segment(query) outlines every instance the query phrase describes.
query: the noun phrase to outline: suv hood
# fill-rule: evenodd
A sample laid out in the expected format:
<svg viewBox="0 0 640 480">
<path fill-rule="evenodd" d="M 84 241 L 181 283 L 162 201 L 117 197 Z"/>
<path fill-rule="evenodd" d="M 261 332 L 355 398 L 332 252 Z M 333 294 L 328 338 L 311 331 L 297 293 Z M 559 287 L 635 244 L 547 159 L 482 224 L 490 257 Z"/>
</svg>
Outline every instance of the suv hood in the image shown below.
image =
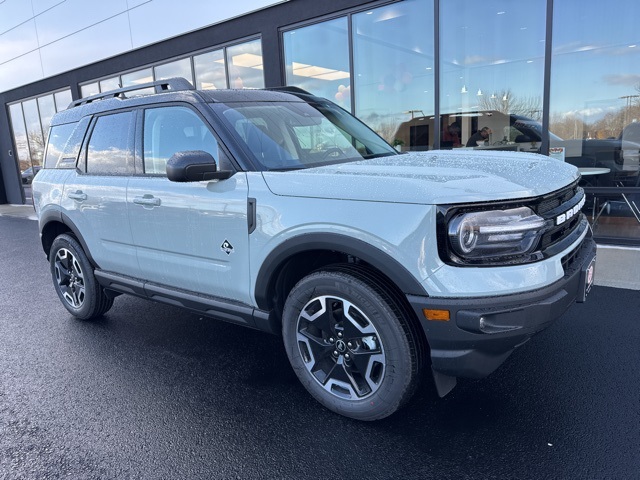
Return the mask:
<svg viewBox="0 0 640 480">
<path fill-rule="evenodd" d="M 276 195 L 301 197 L 422 204 L 445 204 L 500 200 L 533 197 L 561 189 L 579 178 L 578 170 L 574 166 L 537 154 L 490 151 L 433 151 L 429 152 L 412 152 L 400 155 L 300 170 L 277 172 L 263 172 L 263 177 L 270 190 Z"/>
</svg>

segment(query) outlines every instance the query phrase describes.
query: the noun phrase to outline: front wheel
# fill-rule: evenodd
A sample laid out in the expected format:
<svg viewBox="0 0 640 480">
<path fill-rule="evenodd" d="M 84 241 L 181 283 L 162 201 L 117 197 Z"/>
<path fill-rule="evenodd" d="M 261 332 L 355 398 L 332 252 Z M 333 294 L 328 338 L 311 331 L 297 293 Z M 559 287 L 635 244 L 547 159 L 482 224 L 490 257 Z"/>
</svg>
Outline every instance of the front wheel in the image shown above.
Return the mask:
<svg viewBox="0 0 640 480">
<path fill-rule="evenodd" d="M 285 347 L 290 361 L 298 377 L 307 390 L 323 405 L 336 413 L 359 420 L 377 420 L 392 414 L 409 400 L 418 383 L 420 366 L 418 339 L 400 302 L 372 276 L 350 267 L 338 267 L 314 273 L 302 279 L 291 291 L 286 302 L 283 315 L 283 334 Z"/>
<path fill-rule="evenodd" d="M 79 243 L 72 235 L 62 234 L 55 238 L 50 251 L 50 268 L 55 289 L 62 303 L 72 315 L 83 320 L 88 320 L 99 317 L 108 311 L 113 306 L 113 299 L 106 296 L 102 288 L 98 283 L 93 273 L 93 268 L 90 262 Z"/>
</svg>

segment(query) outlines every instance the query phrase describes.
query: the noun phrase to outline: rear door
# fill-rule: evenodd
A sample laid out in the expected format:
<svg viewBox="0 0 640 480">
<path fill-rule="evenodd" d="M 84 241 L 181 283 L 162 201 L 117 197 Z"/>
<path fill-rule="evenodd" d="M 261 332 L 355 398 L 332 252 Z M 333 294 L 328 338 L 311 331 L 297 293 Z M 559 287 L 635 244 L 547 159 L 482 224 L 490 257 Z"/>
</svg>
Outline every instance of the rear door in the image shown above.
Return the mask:
<svg viewBox="0 0 640 480">
<path fill-rule="evenodd" d="M 128 186 L 127 199 L 130 214 L 129 218 L 142 278 L 154 283 L 184 290 L 250 303 L 249 288 L 249 265 L 247 213 L 247 179 L 244 173 L 238 172 L 229 179 L 188 183 L 170 182 L 166 176 L 166 162 L 177 151 L 202 150 L 211 154 L 222 169 L 231 168 L 227 155 L 209 126 L 195 109 L 186 105 L 172 105 L 143 110 L 143 141 L 141 173 L 131 179 Z"/>
<path fill-rule="evenodd" d="M 92 257 L 101 269 L 136 277 L 139 273 L 127 212 L 126 192 L 129 176 L 135 172 L 134 161 L 134 140 L 136 112 L 131 110 L 98 116 L 93 119 L 89 128 L 89 133 L 81 151 L 76 171 L 68 179 L 65 185 L 61 203 L 63 210 L 77 228 L 85 241 Z"/>
</svg>

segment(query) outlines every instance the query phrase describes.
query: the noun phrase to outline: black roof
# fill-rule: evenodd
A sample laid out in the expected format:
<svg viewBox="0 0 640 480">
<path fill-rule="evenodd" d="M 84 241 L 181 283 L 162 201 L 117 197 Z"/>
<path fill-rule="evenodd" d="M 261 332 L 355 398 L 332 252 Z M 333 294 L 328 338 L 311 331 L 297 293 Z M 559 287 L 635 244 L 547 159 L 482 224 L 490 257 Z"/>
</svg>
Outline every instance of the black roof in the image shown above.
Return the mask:
<svg viewBox="0 0 640 480">
<path fill-rule="evenodd" d="M 297 87 L 282 87 L 267 89 L 247 89 L 195 90 L 188 81 L 181 78 L 176 78 L 128 87 L 106 92 L 72 102 L 67 110 L 57 113 L 51 121 L 51 126 L 79 121 L 83 116 L 125 108 L 153 104 L 159 104 L 168 102 L 205 103 L 215 102 L 224 103 L 247 102 L 300 102 L 311 101 L 320 99 Z M 157 93 L 151 94 L 141 94 L 142 89 L 152 89 Z M 127 92 L 134 95 L 130 97 L 126 97 Z"/>
<path fill-rule="evenodd" d="M 231 89 L 222 89 L 220 90 L 213 90 L 199 91 L 200 95 L 208 102 L 232 103 L 237 102 L 249 102 L 253 101 L 264 102 L 304 102 L 303 99 L 291 93 L 276 90 L 250 89 L 235 90 Z"/>
</svg>

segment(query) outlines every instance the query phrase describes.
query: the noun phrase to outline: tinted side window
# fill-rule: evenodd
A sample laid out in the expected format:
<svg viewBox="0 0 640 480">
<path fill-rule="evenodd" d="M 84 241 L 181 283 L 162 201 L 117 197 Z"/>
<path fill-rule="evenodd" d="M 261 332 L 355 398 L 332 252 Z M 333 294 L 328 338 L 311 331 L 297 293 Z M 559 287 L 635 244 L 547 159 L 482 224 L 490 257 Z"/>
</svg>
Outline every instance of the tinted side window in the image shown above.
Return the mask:
<svg viewBox="0 0 640 480">
<path fill-rule="evenodd" d="M 130 174 L 134 172 L 133 162 L 134 158 L 133 149 L 133 137 L 135 122 L 135 112 L 131 111 L 102 116 L 97 119 L 88 144 L 87 153 L 87 173 L 101 175 L 115 175 Z"/>
<path fill-rule="evenodd" d="M 79 152 L 90 121 L 90 117 L 86 117 L 75 123 L 67 124 L 73 128 L 69 137 L 63 145 L 62 152 L 59 152 L 57 158 L 51 158 L 52 164 L 49 164 L 49 160 L 50 152 L 48 148 L 45 163 L 45 168 L 56 168 L 60 169 L 71 168 L 75 168 Z M 49 141 L 50 148 L 53 141 L 53 126 Z M 65 132 L 62 132 L 60 138 L 63 139 Z M 58 149 L 57 144 L 55 149 Z"/>
<path fill-rule="evenodd" d="M 144 121 L 144 166 L 146 174 L 166 174 L 166 162 L 174 153 L 182 151 L 201 150 L 210 153 L 218 163 L 219 162 L 218 143 L 208 127 L 194 111 L 184 107 L 164 107 L 145 110 Z"/>
<path fill-rule="evenodd" d="M 68 124 L 58 125 L 50 127 L 49 135 L 44 162 L 44 168 L 54 168 L 56 165 L 62 153 L 64 147 L 76 126 L 76 123 L 70 123 Z"/>
</svg>

